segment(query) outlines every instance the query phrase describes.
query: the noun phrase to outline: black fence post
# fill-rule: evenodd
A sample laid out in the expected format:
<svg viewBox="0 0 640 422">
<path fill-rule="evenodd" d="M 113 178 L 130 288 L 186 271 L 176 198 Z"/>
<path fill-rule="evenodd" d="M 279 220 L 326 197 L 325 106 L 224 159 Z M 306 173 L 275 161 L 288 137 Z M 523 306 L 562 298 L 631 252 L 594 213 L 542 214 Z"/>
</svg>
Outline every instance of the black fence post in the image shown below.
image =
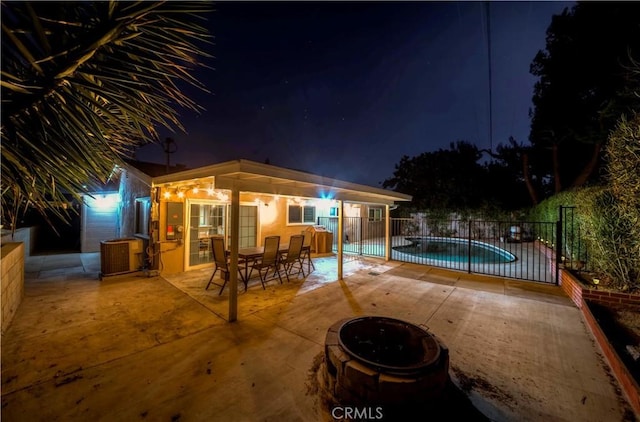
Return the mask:
<svg viewBox="0 0 640 422">
<path fill-rule="evenodd" d="M 470 218 L 468 221 L 468 272 L 470 275 L 471 271 L 471 230 L 472 226 Z"/>
<path fill-rule="evenodd" d="M 364 230 L 364 217 L 360 217 L 359 220 L 360 227 L 359 236 L 359 255 L 362 255 L 363 253 Z"/>
<path fill-rule="evenodd" d="M 563 212 L 563 207 L 559 205 L 559 213 L 558 220 L 556 224 L 556 240 L 555 244 L 556 250 L 555 249 L 556 254 L 555 273 L 555 284 L 559 286 L 559 274 L 560 264 L 562 261 L 563 239 L 562 240 Z"/>
</svg>

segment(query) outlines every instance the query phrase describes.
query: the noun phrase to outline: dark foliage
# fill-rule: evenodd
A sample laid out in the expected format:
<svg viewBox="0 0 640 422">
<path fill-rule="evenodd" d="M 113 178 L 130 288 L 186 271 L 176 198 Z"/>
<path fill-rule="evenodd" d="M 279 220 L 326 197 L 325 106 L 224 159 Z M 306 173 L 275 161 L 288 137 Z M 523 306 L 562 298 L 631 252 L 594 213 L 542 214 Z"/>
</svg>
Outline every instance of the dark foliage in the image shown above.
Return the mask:
<svg viewBox="0 0 640 422">
<path fill-rule="evenodd" d="M 540 178 L 549 174 L 555 192 L 571 187 L 577 187 L 600 176 L 598 169 L 601 163 L 602 148 L 621 115 L 640 107 L 639 78 L 630 70 L 633 59 L 640 58 L 640 2 L 580 2 L 575 6 L 554 17 L 547 31 L 546 49 L 537 54 L 531 65 L 531 73 L 539 78 L 534 91 L 530 140 L 532 147 L 530 155 L 531 162 Z"/>
</svg>

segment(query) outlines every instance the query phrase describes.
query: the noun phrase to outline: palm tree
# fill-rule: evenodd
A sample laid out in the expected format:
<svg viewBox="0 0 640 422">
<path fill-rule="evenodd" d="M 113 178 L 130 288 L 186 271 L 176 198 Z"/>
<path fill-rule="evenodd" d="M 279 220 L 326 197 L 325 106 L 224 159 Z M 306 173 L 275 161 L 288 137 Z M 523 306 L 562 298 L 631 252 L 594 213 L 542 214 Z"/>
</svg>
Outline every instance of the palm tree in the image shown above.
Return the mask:
<svg viewBox="0 0 640 422">
<path fill-rule="evenodd" d="M 203 59 L 209 56 L 203 47 L 210 44 L 208 30 L 202 25 L 211 6 L 202 2 L 2 2 L 2 111 L 2 157 L 1 202 L 3 223 L 15 229 L 16 218 L 30 206 L 44 214 L 47 210 L 62 218 L 67 215 L 54 205 L 64 200 L 64 192 L 77 196 L 90 191 L 93 185 L 107 181 L 116 165 L 139 145 L 158 140 L 157 128 L 184 130 L 178 118 L 177 107 L 200 111 L 200 107 L 185 94 L 180 86 L 193 86 L 206 91 L 205 87 L 192 76 L 192 70 L 203 65 Z"/>
</svg>

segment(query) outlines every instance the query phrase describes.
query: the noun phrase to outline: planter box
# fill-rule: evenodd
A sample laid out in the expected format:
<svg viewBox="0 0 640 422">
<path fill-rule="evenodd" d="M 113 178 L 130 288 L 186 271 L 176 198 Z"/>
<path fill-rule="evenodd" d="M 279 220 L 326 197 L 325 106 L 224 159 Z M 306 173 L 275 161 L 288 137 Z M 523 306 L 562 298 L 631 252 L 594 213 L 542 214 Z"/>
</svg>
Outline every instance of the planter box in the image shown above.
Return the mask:
<svg viewBox="0 0 640 422">
<path fill-rule="evenodd" d="M 559 274 L 561 287 L 582 312 L 583 316 L 593 335 L 603 352 L 609 366 L 616 378 L 635 413 L 640 415 L 640 387 L 627 368 L 615 349 L 610 343 L 585 301 L 600 303 L 605 305 L 614 304 L 625 304 L 640 305 L 640 295 L 601 291 L 584 287 L 571 273 L 561 268 Z"/>
<path fill-rule="evenodd" d="M 561 268 L 559 272 L 559 283 L 562 289 L 572 300 L 578 308 L 582 309 L 584 300 L 599 303 L 606 305 L 611 304 L 624 304 L 640 306 L 640 295 L 638 294 L 612 292 L 585 287 L 573 274 Z"/>
</svg>

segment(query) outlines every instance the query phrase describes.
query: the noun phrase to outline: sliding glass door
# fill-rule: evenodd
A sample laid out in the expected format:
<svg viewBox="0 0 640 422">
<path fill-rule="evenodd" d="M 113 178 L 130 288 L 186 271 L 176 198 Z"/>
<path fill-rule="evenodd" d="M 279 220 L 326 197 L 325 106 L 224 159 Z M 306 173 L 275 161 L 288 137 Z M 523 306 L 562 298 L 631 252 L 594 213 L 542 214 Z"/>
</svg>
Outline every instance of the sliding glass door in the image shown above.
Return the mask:
<svg viewBox="0 0 640 422">
<path fill-rule="evenodd" d="M 228 228 L 229 222 L 229 204 L 206 200 L 187 200 L 188 220 L 186 246 L 187 262 L 186 269 L 190 269 L 207 264 L 211 264 L 213 260 L 209 238 L 213 236 L 225 236 L 225 246 L 228 247 L 230 241 Z M 239 248 L 257 246 L 257 205 L 240 205 L 240 227 Z"/>
</svg>

